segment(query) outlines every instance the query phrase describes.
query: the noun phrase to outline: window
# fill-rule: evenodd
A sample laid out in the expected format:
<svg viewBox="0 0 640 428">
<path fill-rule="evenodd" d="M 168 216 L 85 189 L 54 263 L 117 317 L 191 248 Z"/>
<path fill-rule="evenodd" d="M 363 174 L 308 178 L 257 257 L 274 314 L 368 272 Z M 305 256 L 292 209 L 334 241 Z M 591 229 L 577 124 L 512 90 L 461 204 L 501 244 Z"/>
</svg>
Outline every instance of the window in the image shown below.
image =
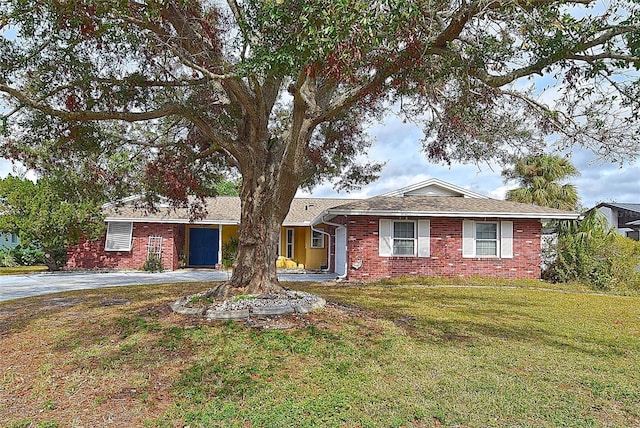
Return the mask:
<svg viewBox="0 0 640 428">
<path fill-rule="evenodd" d="M 312 230 L 311 244 L 311 248 L 324 248 L 325 242 L 324 234 L 321 232 L 317 230 Z"/>
<path fill-rule="evenodd" d="M 132 222 L 109 222 L 108 225 L 105 246 L 105 251 L 131 251 L 132 231 Z"/>
<path fill-rule="evenodd" d="M 640 231 L 636 230 L 634 231 L 627 231 L 626 233 L 626 237 L 636 241 L 640 241 Z"/>
<path fill-rule="evenodd" d="M 497 223 L 476 223 L 475 234 L 476 256 L 480 257 L 485 256 L 498 256 L 498 227 Z"/>
<path fill-rule="evenodd" d="M 290 259 L 294 259 L 294 229 L 286 229 L 286 243 L 285 241 L 286 249 L 286 257 Z"/>
<path fill-rule="evenodd" d="M 393 222 L 392 247 L 392 255 L 397 256 L 411 256 L 415 255 L 415 222 L 399 221 Z"/>
<path fill-rule="evenodd" d="M 513 245 L 513 221 L 487 222 L 485 221 L 479 222 L 471 220 L 464 220 L 462 226 L 462 256 L 466 258 L 471 258 L 475 257 L 482 258 L 494 257 L 509 258 L 513 258 L 514 250 Z"/>
<path fill-rule="evenodd" d="M 384 257 L 404 256 L 421 257 L 430 257 L 430 220 L 405 221 L 397 221 L 389 219 L 380 219 L 378 232 L 379 238 L 379 256 Z"/>
<path fill-rule="evenodd" d="M 11 233 L 10 236 L 10 241 L 12 245 L 17 245 L 18 243 L 18 235 L 14 233 Z"/>
</svg>

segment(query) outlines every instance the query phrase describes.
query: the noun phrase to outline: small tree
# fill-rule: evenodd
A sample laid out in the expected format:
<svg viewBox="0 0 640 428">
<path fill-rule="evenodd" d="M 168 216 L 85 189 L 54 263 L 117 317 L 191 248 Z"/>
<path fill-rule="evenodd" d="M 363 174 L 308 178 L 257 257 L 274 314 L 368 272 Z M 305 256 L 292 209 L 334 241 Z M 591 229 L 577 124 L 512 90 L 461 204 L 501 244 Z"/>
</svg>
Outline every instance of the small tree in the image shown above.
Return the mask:
<svg viewBox="0 0 640 428">
<path fill-rule="evenodd" d="M 0 229 L 18 233 L 22 245 L 40 248 L 44 252 L 46 266 L 52 271 L 58 270 L 65 260 L 67 246 L 76 244 L 83 235 L 95 240 L 104 233 L 104 223 L 100 213 L 100 205 L 98 201 L 74 200 L 70 197 L 73 192 L 65 192 L 61 184 L 55 180 L 44 178 L 35 183 L 11 175 L 0 181 L 0 213 Z"/>
</svg>

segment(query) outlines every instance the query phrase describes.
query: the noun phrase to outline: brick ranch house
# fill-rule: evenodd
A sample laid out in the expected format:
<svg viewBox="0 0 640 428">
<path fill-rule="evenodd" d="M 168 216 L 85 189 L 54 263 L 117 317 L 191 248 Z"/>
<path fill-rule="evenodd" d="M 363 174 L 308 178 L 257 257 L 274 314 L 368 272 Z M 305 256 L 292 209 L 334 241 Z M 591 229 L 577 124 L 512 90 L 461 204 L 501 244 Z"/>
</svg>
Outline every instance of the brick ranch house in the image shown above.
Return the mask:
<svg viewBox="0 0 640 428">
<path fill-rule="evenodd" d="M 542 223 L 553 219 L 578 219 L 577 213 L 494 199 L 437 179 L 431 179 L 380 196 L 359 200 L 313 198 L 296 198 L 283 225 L 278 254 L 297 260 L 307 268 L 329 270 L 341 277 L 354 280 L 370 280 L 403 276 L 469 277 L 474 276 L 509 278 L 540 278 Z M 221 258 L 224 242 L 237 235 L 240 212 L 239 198 L 219 196 L 208 201 L 208 215 L 204 220 L 191 224 L 185 212 L 168 210 L 149 217 L 137 208 L 107 209 L 107 235 L 97 242 L 82 242 L 68 250 L 67 268 L 96 268 L 139 269 L 150 252 L 159 252 L 165 268 L 176 269 L 180 266 L 215 266 Z"/>
</svg>

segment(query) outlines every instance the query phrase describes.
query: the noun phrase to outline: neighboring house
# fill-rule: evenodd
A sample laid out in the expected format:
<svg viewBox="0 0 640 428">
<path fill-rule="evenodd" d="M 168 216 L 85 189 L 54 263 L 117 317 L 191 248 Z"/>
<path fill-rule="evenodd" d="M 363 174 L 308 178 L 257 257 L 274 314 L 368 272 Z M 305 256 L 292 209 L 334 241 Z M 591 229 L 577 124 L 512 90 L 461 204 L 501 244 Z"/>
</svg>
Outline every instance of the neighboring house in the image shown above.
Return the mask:
<svg viewBox="0 0 640 428">
<path fill-rule="evenodd" d="M 17 247 L 19 244 L 19 239 L 17 234 L 13 233 L 4 232 L 0 232 L 0 251 L 11 249 Z"/>
<path fill-rule="evenodd" d="M 639 241 L 640 239 L 640 203 L 600 203 L 595 208 L 599 210 L 606 218 L 610 226 L 615 229 L 618 234 Z"/>
<path fill-rule="evenodd" d="M 365 280 L 412 275 L 446 277 L 479 275 L 488 277 L 540 278 L 540 244 L 543 221 L 555 219 L 578 219 L 577 213 L 493 199 L 437 179 L 432 179 L 381 196 L 360 200 L 312 198 L 295 198 L 283 226 L 279 250 L 281 255 L 294 259 L 309 269 L 326 269 L 348 279 Z M 176 269 L 182 263 L 187 266 L 214 266 L 221 261 L 223 244 L 237 235 L 240 213 L 240 200 L 236 197 L 220 197 L 207 200 L 207 218 L 190 224 L 187 211 L 166 209 L 159 214 L 145 215 L 144 211 L 129 207 L 108 209 L 106 220 L 108 224 L 106 237 L 96 242 L 84 242 L 68 250 L 68 268 L 104 268 L 139 269 L 150 252 L 160 253 L 165 268 Z"/>
</svg>

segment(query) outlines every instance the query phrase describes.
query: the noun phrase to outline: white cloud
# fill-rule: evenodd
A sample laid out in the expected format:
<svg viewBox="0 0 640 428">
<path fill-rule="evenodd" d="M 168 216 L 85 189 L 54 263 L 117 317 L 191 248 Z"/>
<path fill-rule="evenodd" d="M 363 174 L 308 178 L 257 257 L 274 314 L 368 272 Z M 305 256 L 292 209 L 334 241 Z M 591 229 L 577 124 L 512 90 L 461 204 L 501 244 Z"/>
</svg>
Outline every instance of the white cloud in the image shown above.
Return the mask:
<svg viewBox="0 0 640 428">
<path fill-rule="evenodd" d="M 377 161 L 388 161 L 379 180 L 366 186 L 360 190 L 347 194 L 334 192 L 330 185 L 323 185 L 316 188 L 311 194 L 318 197 L 339 197 L 362 198 L 381 194 L 434 177 L 497 199 L 502 199 L 508 189 L 516 187 L 517 183 L 503 181 L 500 167 L 454 164 L 450 167 L 431 163 L 427 160 L 420 143 L 423 134 L 416 125 L 404 123 L 395 116 L 390 116 L 383 125 L 377 125 L 371 128 L 371 132 L 376 138 L 376 142 L 368 154 L 371 159 Z M 590 208 L 600 201 L 635 202 L 640 204 L 640 161 L 621 167 L 617 164 L 599 162 L 591 152 L 584 150 L 574 150 L 570 158 L 582 175 L 570 181 L 577 186 L 582 205 Z M 299 192 L 300 195 L 308 195 L 308 192 Z"/>
</svg>

